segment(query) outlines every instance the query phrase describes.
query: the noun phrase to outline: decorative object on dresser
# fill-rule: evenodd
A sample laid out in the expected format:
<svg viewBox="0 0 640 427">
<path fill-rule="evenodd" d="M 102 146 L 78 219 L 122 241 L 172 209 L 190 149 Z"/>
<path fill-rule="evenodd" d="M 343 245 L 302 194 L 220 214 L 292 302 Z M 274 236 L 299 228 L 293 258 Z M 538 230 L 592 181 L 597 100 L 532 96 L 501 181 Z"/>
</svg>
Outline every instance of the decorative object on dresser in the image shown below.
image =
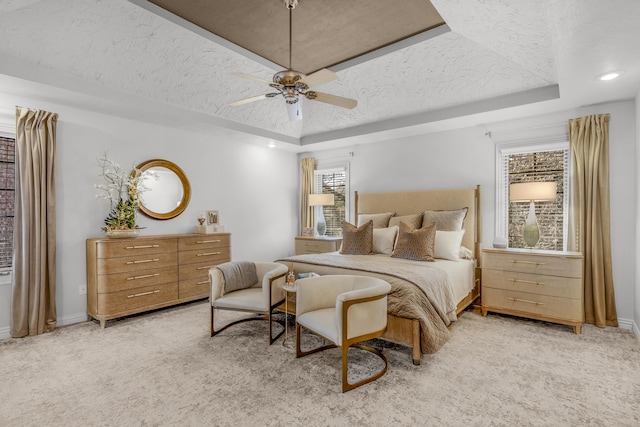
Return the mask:
<svg viewBox="0 0 640 427">
<path fill-rule="evenodd" d="M 161 220 L 167 220 L 178 216 L 185 210 L 190 200 L 191 191 L 189 182 L 183 170 L 176 164 L 167 160 L 159 159 L 151 159 L 140 164 L 135 168 L 141 172 L 139 191 L 144 189 L 138 204 L 140 211 L 151 218 Z"/>
<path fill-rule="evenodd" d="M 563 324 L 573 326 L 574 332 L 579 335 L 584 321 L 583 268 L 583 255 L 578 252 L 548 251 L 520 249 L 483 249 L 482 264 L 482 313 L 486 316 L 489 311 Z"/>
<path fill-rule="evenodd" d="M 557 186 L 556 182 L 529 182 L 525 183 L 510 184 L 510 202 L 530 202 L 529 211 L 524 226 L 523 237 L 525 244 L 530 248 L 535 247 L 539 240 L 540 233 L 535 212 L 535 201 L 552 201 L 556 199 L 557 191 Z"/>
<path fill-rule="evenodd" d="M 325 235 L 326 231 L 326 223 L 323 212 L 323 206 L 334 206 L 334 194 L 309 194 L 309 206 L 315 207 L 316 236 L 320 237 Z"/>
<path fill-rule="evenodd" d="M 297 236 L 295 239 L 295 255 L 314 253 L 318 253 L 333 252 L 338 250 L 342 241 L 342 237 L 325 237 L 321 238 L 319 237 Z"/>
<path fill-rule="evenodd" d="M 378 278 L 350 275 L 331 275 L 297 280 L 296 331 L 296 357 L 298 358 L 331 348 L 340 347 L 342 352 L 342 393 L 378 379 L 387 372 L 387 359 L 381 351 L 359 343 L 382 336 L 387 328 L 387 295 L 391 289 L 390 283 Z M 348 354 L 351 347 L 367 351 L 377 356 L 384 362 L 384 366 L 377 372 L 354 383 L 348 383 Z M 301 337 L 302 327 L 332 343 L 304 351 L 301 348 Z"/>
<path fill-rule="evenodd" d="M 97 198 L 109 201 L 109 213 L 104 220 L 104 226 L 102 230 L 110 237 L 136 237 L 141 229 L 136 224 L 136 220 L 139 198 L 147 189 L 144 185 L 140 185 L 142 173 L 141 169 L 135 168 L 131 171 L 108 158 L 107 152 L 103 152 L 97 160 L 98 165 L 101 170 L 99 176 L 103 179 L 104 183 L 93 185 L 98 191 Z"/>
<path fill-rule="evenodd" d="M 230 233 L 208 236 L 193 234 L 148 236 L 134 238 L 112 239 L 88 239 L 86 243 L 87 255 L 87 311 L 90 317 L 97 319 L 104 329 L 107 320 L 208 297 L 210 292 L 209 269 L 221 263 L 227 262 L 231 260 Z"/>
<path fill-rule="evenodd" d="M 285 302 L 285 292 L 283 288 L 288 271 L 287 267 L 279 263 L 265 262 L 243 262 L 227 262 L 209 270 L 209 274 L 211 286 L 210 311 L 210 336 L 214 336 L 231 326 L 243 322 L 255 320 L 266 320 L 268 324 L 268 343 L 271 344 L 285 332 L 285 326 L 274 338 L 272 334 L 272 322 L 283 323 L 271 317 L 275 308 Z M 255 313 L 260 314 L 260 317 L 245 317 L 227 324 L 216 330 L 214 313 L 216 309 Z M 230 284 L 236 284 L 231 289 Z"/>
</svg>

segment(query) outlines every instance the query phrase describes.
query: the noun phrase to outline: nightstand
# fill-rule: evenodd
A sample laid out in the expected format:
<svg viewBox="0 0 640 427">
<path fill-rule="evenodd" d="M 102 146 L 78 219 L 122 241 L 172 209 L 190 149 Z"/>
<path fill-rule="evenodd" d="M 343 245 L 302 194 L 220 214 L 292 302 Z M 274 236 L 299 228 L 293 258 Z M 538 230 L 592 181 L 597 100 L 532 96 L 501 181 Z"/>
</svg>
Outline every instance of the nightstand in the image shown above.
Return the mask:
<svg viewBox="0 0 640 427">
<path fill-rule="evenodd" d="M 342 237 L 315 237 L 299 236 L 295 238 L 295 255 L 331 252 L 338 251 L 342 241 Z"/>
<path fill-rule="evenodd" d="M 580 334 L 581 326 L 584 321 L 583 284 L 583 255 L 578 252 L 547 251 L 530 249 L 482 249 L 482 288 L 481 292 L 482 312 L 485 317 L 490 311 L 573 326 L 575 334 Z"/>
</svg>

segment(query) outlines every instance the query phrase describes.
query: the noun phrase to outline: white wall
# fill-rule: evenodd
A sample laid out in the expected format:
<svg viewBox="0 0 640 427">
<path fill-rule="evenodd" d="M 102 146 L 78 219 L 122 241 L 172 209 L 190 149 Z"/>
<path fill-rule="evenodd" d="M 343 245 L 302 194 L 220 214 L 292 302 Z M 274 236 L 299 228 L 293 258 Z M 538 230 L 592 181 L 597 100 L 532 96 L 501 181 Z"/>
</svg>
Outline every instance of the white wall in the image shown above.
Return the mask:
<svg viewBox="0 0 640 427">
<path fill-rule="evenodd" d="M 635 232 L 636 243 L 635 247 L 636 251 L 634 259 L 634 265 L 640 265 L 640 90 L 636 96 L 636 101 L 635 105 L 636 111 L 636 154 L 635 158 L 636 166 L 636 174 L 634 182 L 636 183 L 636 208 L 635 213 L 636 219 L 635 223 L 636 227 L 636 234 Z M 635 302 L 634 325 L 634 332 L 640 339 L 640 268 L 636 268 L 635 285 Z"/>
<path fill-rule="evenodd" d="M 100 229 L 108 210 L 106 202 L 95 198 L 94 184 L 98 182 L 99 171 L 96 160 L 101 151 L 108 150 L 110 158 L 124 166 L 132 166 L 146 160 L 157 158 L 173 161 L 185 171 L 192 188 L 191 200 L 185 212 L 176 218 L 164 221 L 155 220 L 139 215 L 139 225 L 144 228 L 143 235 L 193 232 L 199 210 L 220 210 L 221 223 L 232 235 L 232 259 L 270 260 L 293 254 L 293 237 L 297 232 L 298 163 L 295 153 L 278 150 L 225 138 L 212 138 L 203 133 L 190 132 L 94 113 L 60 104 L 16 97 L 10 94 L 0 94 L 0 122 L 15 123 L 13 110 L 15 105 L 59 113 L 56 150 L 57 244 L 57 312 L 59 325 L 86 320 L 86 297 L 79 295 L 79 286 L 86 283 L 85 260 L 85 239 L 105 236 Z M 0 339 L 8 333 L 7 314 L 8 306 L 0 306 Z M 0 302 L 7 302 L 10 288 L 3 285 Z"/>
<path fill-rule="evenodd" d="M 495 218 L 495 143 L 497 139 L 514 138 L 521 140 L 549 136 L 549 130 L 567 133 L 567 119 L 591 114 L 610 113 L 611 220 L 613 270 L 617 311 L 622 327 L 631 328 L 632 321 L 638 312 L 636 300 L 636 245 L 635 240 L 636 214 L 636 197 L 635 172 L 636 168 L 635 139 L 636 114 L 634 101 L 623 101 L 568 111 L 556 114 L 419 136 L 415 136 L 363 145 L 337 150 L 302 153 L 302 157 L 313 156 L 321 162 L 325 159 L 347 158 L 347 152 L 354 152 L 350 160 L 351 189 L 363 192 L 466 187 L 482 185 L 482 247 L 490 247 L 494 238 Z M 486 135 L 490 130 L 492 137 Z"/>
</svg>

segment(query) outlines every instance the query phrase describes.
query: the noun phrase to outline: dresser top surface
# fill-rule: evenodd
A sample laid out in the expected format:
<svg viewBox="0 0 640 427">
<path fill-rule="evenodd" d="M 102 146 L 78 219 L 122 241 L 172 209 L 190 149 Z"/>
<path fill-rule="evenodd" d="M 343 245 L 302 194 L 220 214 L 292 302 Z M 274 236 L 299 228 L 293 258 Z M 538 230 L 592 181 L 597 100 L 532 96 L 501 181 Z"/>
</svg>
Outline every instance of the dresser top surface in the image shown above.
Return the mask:
<svg viewBox="0 0 640 427">
<path fill-rule="evenodd" d="M 150 239 L 160 239 L 181 238 L 196 237 L 219 236 L 229 236 L 230 233 L 225 232 L 223 233 L 194 233 L 176 234 L 154 235 L 146 235 L 134 237 L 120 238 L 112 238 L 108 237 L 94 238 L 87 239 L 87 242 L 105 242 L 124 241 L 129 240 L 136 241 L 140 241 Z"/>
<path fill-rule="evenodd" d="M 545 256 L 558 257 L 577 257 L 582 258 L 583 256 L 582 252 L 566 251 L 557 251 L 536 249 L 514 248 L 485 248 L 481 250 L 487 253 L 504 254 L 527 255 Z"/>
</svg>

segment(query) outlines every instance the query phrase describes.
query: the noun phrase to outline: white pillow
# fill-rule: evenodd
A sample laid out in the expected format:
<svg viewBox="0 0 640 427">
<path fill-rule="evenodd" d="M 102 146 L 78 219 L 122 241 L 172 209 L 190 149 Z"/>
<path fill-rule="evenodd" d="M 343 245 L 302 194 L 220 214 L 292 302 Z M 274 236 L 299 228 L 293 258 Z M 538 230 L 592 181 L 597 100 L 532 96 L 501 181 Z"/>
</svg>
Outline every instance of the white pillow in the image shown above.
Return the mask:
<svg viewBox="0 0 640 427">
<path fill-rule="evenodd" d="M 435 239 L 434 254 L 435 258 L 445 259 L 455 261 L 459 260 L 460 249 L 462 240 L 465 230 L 449 231 L 437 230 Z"/>
<path fill-rule="evenodd" d="M 390 255 L 392 254 L 398 230 L 398 226 L 386 228 L 373 228 L 373 252 L 378 253 Z"/>
</svg>

